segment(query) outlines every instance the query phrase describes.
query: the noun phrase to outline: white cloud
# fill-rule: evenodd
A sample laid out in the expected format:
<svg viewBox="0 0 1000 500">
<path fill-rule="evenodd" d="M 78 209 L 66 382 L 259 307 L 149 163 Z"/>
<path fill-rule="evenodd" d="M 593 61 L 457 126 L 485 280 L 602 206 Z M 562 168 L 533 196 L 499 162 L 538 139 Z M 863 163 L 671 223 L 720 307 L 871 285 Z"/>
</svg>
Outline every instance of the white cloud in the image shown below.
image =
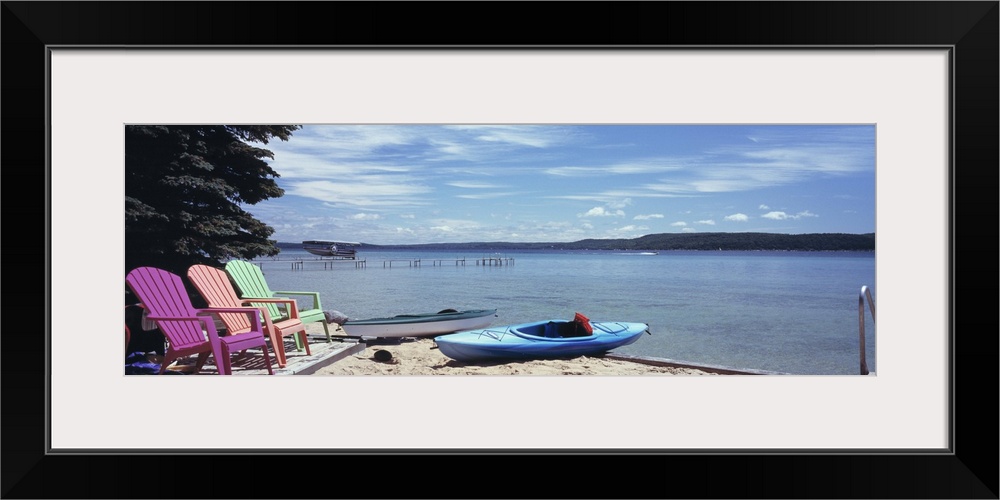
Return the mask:
<svg viewBox="0 0 1000 500">
<path fill-rule="evenodd" d="M 808 211 L 804 211 L 794 215 L 786 213 L 782 211 L 773 211 L 762 215 L 761 217 L 775 220 L 798 219 L 804 217 L 817 217 L 819 216 Z"/>
<path fill-rule="evenodd" d="M 695 229 L 685 227 L 680 231 L 686 233 L 695 232 Z"/>
<path fill-rule="evenodd" d="M 453 130 L 459 130 L 479 133 L 475 136 L 475 140 L 492 143 L 505 143 L 536 148 L 545 148 L 563 139 L 557 130 L 550 130 L 552 127 L 519 126 L 502 126 L 484 125 L 482 126 L 450 126 L 445 128 Z"/>
<path fill-rule="evenodd" d="M 578 214 L 578 217 L 592 217 L 623 216 L 625 215 L 624 211 L 620 210 L 610 211 L 602 207 L 595 207 L 582 214 Z"/>
<path fill-rule="evenodd" d="M 632 204 L 631 198 L 626 198 L 621 200 L 608 202 L 606 205 L 610 208 L 618 209 L 623 208 Z"/>
<path fill-rule="evenodd" d="M 632 162 L 613 164 L 605 164 L 593 166 L 566 166 L 547 168 L 542 173 L 555 176 L 574 177 L 617 175 L 663 173 L 680 170 L 684 167 L 678 159 L 671 158 L 669 159 L 655 159 L 637 160 Z"/>
<path fill-rule="evenodd" d="M 447 185 L 455 187 L 471 189 L 486 189 L 500 187 L 494 184 L 481 182 L 456 181 L 447 183 Z"/>
<path fill-rule="evenodd" d="M 592 131 L 572 127 L 491 125 L 461 126 L 307 126 L 287 140 L 260 146 L 276 153 L 269 164 L 282 175 L 279 181 L 287 196 L 247 208 L 277 229 L 281 240 L 294 241 L 301 234 L 343 230 L 343 221 L 354 223 L 347 227 L 371 241 L 382 230 L 392 239 L 395 224 L 402 226 L 396 238 L 404 242 L 403 227 L 419 241 L 446 236 L 461 240 L 489 240 L 515 234 L 529 240 L 569 240 L 602 235 L 615 236 L 614 225 L 651 223 L 662 228 L 667 214 L 684 216 L 676 231 L 702 225 L 714 230 L 719 214 L 732 213 L 723 222 L 746 222 L 754 217 L 784 221 L 819 216 L 809 211 L 786 212 L 797 207 L 774 189 L 798 182 L 874 171 L 874 128 L 856 127 L 841 132 L 839 127 L 806 128 L 793 134 L 769 127 L 744 132 L 707 148 L 643 150 L 639 137 L 590 144 Z M 719 193 L 764 189 L 773 189 L 750 195 L 770 199 L 757 207 L 722 198 Z M 684 213 L 666 204 L 635 207 L 645 201 L 683 198 L 700 203 L 696 213 Z M 450 216 L 493 219 L 473 228 L 432 218 Z M 567 227 L 548 232 L 539 227 L 539 218 L 568 221 Z M 565 188 L 553 189 L 538 181 L 548 176 Z M 498 215 L 509 209 L 513 214 L 501 222 Z M 754 216 L 730 211 L 739 209 L 756 212 Z M 642 156 L 629 158 L 628 151 L 636 151 Z M 710 212 L 712 219 L 695 220 Z M 392 225 L 380 223 L 399 217 Z"/>
<path fill-rule="evenodd" d="M 747 191 L 760 188 L 765 185 L 777 184 L 779 182 L 774 179 L 763 180 L 750 178 L 732 178 L 730 179 L 717 179 L 695 180 L 690 182 L 688 187 L 692 188 L 694 191 L 707 193 L 730 192 Z"/>
<path fill-rule="evenodd" d="M 493 192 L 491 193 L 468 194 L 456 195 L 457 198 L 468 199 L 490 199 L 502 197 L 509 196 L 516 194 L 517 193 L 503 192 Z"/>
<path fill-rule="evenodd" d="M 286 195 L 295 195 L 314 199 L 329 203 L 359 206 L 422 205 L 428 202 L 419 196 L 430 193 L 433 189 L 414 180 L 400 177 L 370 176 L 359 176 L 352 182 L 337 182 L 325 180 L 292 182 L 286 189 Z"/>
<path fill-rule="evenodd" d="M 568 166 L 566 167 L 556 167 L 543 170 L 543 173 L 554 176 L 571 177 L 594 175 L 603 173 L 602 168 L 586 167 L 574 167 Z"/>
<path fill-rule="evenodd" d="M 438 219 L 430 222 L 435 225 L 431 229 L 450 232 L 455 231 L 474 231 L 479 230 L 482 228 L 478 222 L 469 220 L 455 219 Z"/>
<path fill-rule="evenodd" d="M 784 212 L 780 211 L 773 211 L 763 214 L 761 217 L 763 218 L 777 220 L 784 220 L 789 218 L 790 216 Z"/>
<path fill-rule="evenodd" d="M 682 221 L 679 221 L 672 223 L 669 225 L 676 227 L 682 227 L 687 226 L 687 223 Z"/>
</svg>

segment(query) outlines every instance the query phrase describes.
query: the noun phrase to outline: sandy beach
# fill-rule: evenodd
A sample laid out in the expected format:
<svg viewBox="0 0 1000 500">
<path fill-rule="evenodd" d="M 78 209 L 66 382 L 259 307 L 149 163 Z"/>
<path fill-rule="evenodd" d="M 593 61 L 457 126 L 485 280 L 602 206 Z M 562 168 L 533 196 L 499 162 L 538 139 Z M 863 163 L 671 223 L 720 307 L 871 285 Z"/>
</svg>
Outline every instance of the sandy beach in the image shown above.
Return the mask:
<svg viewBox="0 0 1000 500">
<path fill-rule="evenodd" d="M 568 359 L 520 361 L 469 364 L 453 360 L 440 352 L 431 338 L 406 338 L 397 343 L 393 340 L 378 343 L 372 342 L 362 351 L 339 360 L 317 371 L 315 375 L 534 375 L 538 376 L 567 375 L 713 375 L 716 373 L 685 367 L 659 366 L 623 360 L 584 356 Z M 322 326 L 315 323 L 306 326 L 309 336 L 323 335 Z M 392 357 L 387 361 L 380 361 L 375 358 L 378 351 L 387 351 Z M 337 335 L 345 335 L 337 325 L 330 325 L 332 334 L 335 326 Z"/>
</svg>

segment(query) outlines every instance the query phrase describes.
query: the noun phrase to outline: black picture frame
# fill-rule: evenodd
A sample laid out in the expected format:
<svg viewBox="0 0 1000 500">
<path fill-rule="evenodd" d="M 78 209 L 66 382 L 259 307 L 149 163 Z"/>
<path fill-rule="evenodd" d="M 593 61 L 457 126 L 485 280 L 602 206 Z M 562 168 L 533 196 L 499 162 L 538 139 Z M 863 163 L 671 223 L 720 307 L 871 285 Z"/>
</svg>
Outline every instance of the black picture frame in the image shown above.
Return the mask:
<svg viewBox="0 0 1000 500">
<path fill-rule="evenodd" d="M 992 258 L 998 241 L 990 214 L 996 214 L 998 155 L 998 2 L 582 2 L 576 3 L 456 2 L 9 2 L 2 6 L 3 122 L 3 161 L 9 194 L 5 220 L 15 240 L 3 250 L 11 265 L 37 272 L 19 281 L 16 297 L 4 296 L 9 321 L 2 348 L 3 395 L 3 498 L 177 498 L 192 497 L 271 498 L 291 497 L 466 498 L 998 498 L 996 373 L 997 327 L 993 308 L 975 305 L 997 293 L 993 281 L 984 284 L 980 255 Z M 514 46 L 579 47 L 739 46 L 951 47 L 953 92 L 950 227 L 951 390 L 953 451 L 945 454 L 762 454 L 710 453 L 537 454 L 488 450 L 476 453 L 376 452 L 348 456 L 305 454 L 274 457 L 205 454 L 51 455 L 46 451 L 47 388 L 44 326 L 59 307 L 49 301 L 48 156 L 47 47 L 145 46 L 267 47 L 272 46 Z M 280 460 L 286 463 L 282 478 L 230 481 L 237 470 Z M 211 476 L 208 486 L 173 482 L 173 473 L 191 467 Z M 376 433 L 380 430 L 353 425 L 330 415 L 331 431 Z M 531 481 L 518 473 L 559 465 L 564 474 Z M 157 411 L 150 408 L 130 417 L 148 419 L 155 433 Z M 46 269 L 39 293 L 30 293 L 21 285 L 38 283 L 39 269 Z M 46 322 L 24 318 L 39 311 L 45 303 Z M 454 475 L 464 475 L 475 487 L 456 486 Z M 597 470 L 623 471 L 622 475 L 598 476 Z M 959 302 L 958 284 L 966 291 Z"/>
</svg>

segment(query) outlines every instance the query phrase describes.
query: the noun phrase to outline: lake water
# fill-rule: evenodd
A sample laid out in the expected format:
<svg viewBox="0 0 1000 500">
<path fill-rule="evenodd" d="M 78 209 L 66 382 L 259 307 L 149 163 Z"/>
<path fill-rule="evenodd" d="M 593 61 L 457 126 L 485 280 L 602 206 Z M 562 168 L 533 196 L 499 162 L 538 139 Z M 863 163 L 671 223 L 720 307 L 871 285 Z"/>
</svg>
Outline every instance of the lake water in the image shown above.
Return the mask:
<svg viewBox="0 0 1000 500">
<path fill-rule="evenodd" d="M 709 365 L 809 375 L 859 375 L 858 296 L 863 285 L 868 286 L 877 305 L 874 252 L 809 252 L 667 251 L 652 255 L 635 252 L 593 251 L 503 251 L 496 253 L 470 251 L 382 250 L 357 252 L 365 266 L 359 268 L 354 261 L 339 261 L 327 266 L 304 250 L 283 250 L 276 260 L 267 258 L 258 260 L 272 290 L 320 291 L 323 310 L 338 310 L 353 320 L 452 309 L 497 308 L 494 326 L 550 319 L 571 319 L 577 311 L 596 321 L 623 321 L 648 323 L 651 334 L 613 352 L 663 358 Z M 876 373 L 876 329 L 866 305 L 866 361 L 871 372 Z M 476 265 L 484 256 L 513 259 L 505 265 Z M 303 267 L 294 269 L 290 259 L 303 259 Z"/>
</svg>

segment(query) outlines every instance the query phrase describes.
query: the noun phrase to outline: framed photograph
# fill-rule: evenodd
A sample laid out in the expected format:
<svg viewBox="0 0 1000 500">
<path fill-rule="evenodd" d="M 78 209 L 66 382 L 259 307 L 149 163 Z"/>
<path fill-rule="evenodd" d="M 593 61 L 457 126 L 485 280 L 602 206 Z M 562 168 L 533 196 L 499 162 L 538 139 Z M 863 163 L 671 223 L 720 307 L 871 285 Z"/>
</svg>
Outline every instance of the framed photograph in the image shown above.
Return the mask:
<svg viewBox="0 0 1000 500">
<path fill-rule="evenodd" d="M 496 4 L 146 3 L 4 2 L 6 94 L 5 137 L 4 163 L 19 176 L 38 170 L 45 190 L 44 225 L 27 216 L 19 229 L 44 233 L 45 337 L 7 333 L 5 451 L 25 458 L 5 463 L 3 496 L 78 496 L 149 495 L 141 466 L 194 460 L 220 475 L 261 455 L 279 455 L 295 464 L 327 463 L 354 468 L 397 463 L 402 483 L 379 486 L 378 497 L 442 496 L 439 484 L 408 486 L 447 464 L 496 454 L 498 461 L 637 460 L 659 468 L 696 464 L 700 471 L 669 480 L 710 497 L 881 497 L 997 498 L 997 467 L 977 457 L 996 456 L 996 431 L 980 428 L 996 414 L 996 400 L 968 388 L 995 384 L 995 352 L 994 316 L 966 305 L 957 318 L 958 222 L 982 217 L 985 202 L 997 196 L 997 2 L 849 2 L 576 4 L 577 15 L 612 29 L 608 38 L 542 17 L 521 32 L 556 41 L 522 44 L 499 29 L 450 25 L 435 15 L 487 15 L 498 23 L 525 20 L 523 4 Z M 634 377 L 125 377 L 115 362 L 122 344 L 106 320 L 121 318 L 123 128 L 125 124 L 419 124 L 872 125 L 876 133 L 876 266 L 879 289 L 878 372 L 869 376 Z M 561 485 L 551 493 L 572 496 L 677 496 L 659 475 L 628 486 Z M 74 485 L 52 480 L 70 462 L 94 460 L 108 465 L 128 454 L 127 468 L 100 467 Z M 286 494 L 250 482 L 227 485 L 229 495 L 281 497 Z M 500 485 L 490 495 L 523 497 L 516 484 Z M 988 238 L 987 250 L 998 241 L 989 230 L 965 230 Z M 170 496 L 187 496 L 180 484 L 169 484 Z M 746 479 L 736 483 L 717 480 L 732 473 Z M 694 33 L 691 19 L 709 19 Z"/>
</svg>

